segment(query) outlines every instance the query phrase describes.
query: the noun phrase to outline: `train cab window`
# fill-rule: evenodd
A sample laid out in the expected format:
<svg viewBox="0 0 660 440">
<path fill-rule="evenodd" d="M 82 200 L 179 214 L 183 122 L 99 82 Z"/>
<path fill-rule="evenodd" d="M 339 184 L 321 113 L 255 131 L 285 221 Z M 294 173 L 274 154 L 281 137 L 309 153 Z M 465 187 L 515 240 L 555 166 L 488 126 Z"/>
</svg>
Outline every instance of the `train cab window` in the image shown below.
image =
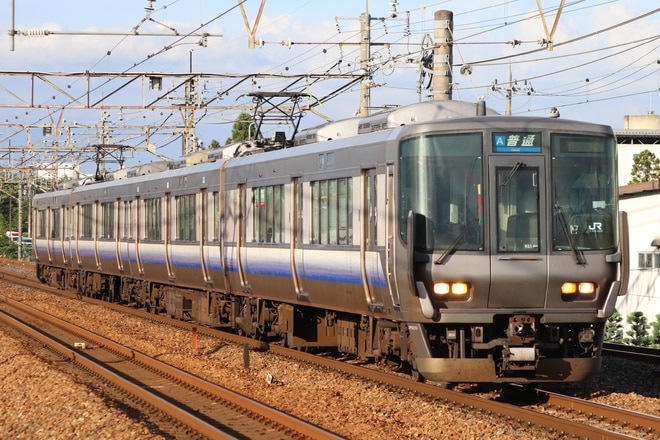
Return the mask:
<svg viewBox="0 0 660 440">
<path fill-rule="evenodd" d="M 407 223 L 408 213 L 413 210 L 425 225 L 416 229 L 415 243 L 429 250 L 442 250 L 451 247 L 457 250 L 480 250 L 484 249 L 483 202 L 482 193 L 483 183 L 482 152 L 483 142 L 481 133 L 452 133 L 454 134 L 421 136 L 405 140 L 400 144 L 400 160 L 399 229 L 403 240 L 407 242 Z"/>
<path fill-rule="evenodd" d="M 615 247 L 618 216 L 616 205 L 618 194 L 618 185 L 616 177 L 616 145 L 613 137 L 560 134 L 551 134 L 552 160 L 552 203 L 554 211 L 553 220 L 553 249 L 557 251 L 602 249 Z"/>
<path fill-rule="evenodd" d="M 151 240 L 162 240 L 161 225 L 162 218 L 161 205 L 161 199 L 157 198 L 144 200 L 145 216 L 145 227 L 146 239 Z"/>
<path fill-rule="evenodd" d="M 353 233 L 352 226 L 352 195 L 353 189 L 352 178 L 340 178 L 311 182 L 311 194 L 312 198 L 311 205 L 312 211 L 311 242 L 318 244 L 343 245 L 351 245 Z"/>
<path fill-rule="evenodd" d="M 197 219 L 196 210 L 196 194 L 188 194 L 184 195 L 176 196 L 175 200 L 176 212 L 176 239 L 182 241 L 194 241 L 197 239 L 196 232 Z"/>
<path fill-rule="evenodd" d="M 273 185 L 253 188 L 252 193 L 252 201 L 253 205 L 252 216 L 252 237 L 253 241 L 263 243 L 283 243 L 283 216 L 284 192 L 283 185 Z"/>
</svg>

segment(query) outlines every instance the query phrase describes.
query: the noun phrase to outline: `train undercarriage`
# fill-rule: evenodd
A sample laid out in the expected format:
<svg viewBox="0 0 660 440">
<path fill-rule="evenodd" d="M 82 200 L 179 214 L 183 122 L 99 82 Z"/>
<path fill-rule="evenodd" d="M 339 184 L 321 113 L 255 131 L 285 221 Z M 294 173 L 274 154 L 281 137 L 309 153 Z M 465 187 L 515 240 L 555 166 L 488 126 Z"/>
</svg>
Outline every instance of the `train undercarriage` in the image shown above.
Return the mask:
<svg viewBox="0 0 660 440">
<path fill-rule="evenodd" d="M 411 373 L 414 379 L 441 382 L 531 382 L 581 380 L 591 377 L 599 368 L 604 324 L 543 324 L 541 315 L 498 315 L 490 324 L 431 324 L 401 323 L 365 315 L 343 313 L 229 293 L 189 289 L 125 277 L 37 265 L 38 279 L 52 287 L 75 292 L 80 295 L 106 301 L 122 303 L 181 320 L 192 321 L 212 327 L 230 329 L 252 338 L 278 342 L 285 346 L 305 350 L 333 350 L 365 359 L 392 360 Z"/>
</svg>

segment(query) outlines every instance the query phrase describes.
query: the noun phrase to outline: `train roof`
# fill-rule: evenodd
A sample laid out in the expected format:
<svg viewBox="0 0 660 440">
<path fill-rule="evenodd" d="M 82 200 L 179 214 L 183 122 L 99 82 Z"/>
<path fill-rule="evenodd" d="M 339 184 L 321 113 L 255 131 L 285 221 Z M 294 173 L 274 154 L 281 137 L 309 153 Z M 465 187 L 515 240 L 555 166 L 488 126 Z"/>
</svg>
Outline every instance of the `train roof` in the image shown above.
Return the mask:
<svg viewBox="0 0 660 440">
<path fill-rule="evenodd" d="M 299 131 L 293 140 L 287 141 L 280 135 L 270 139 L 249 140 L 230 144 L 218 149 L 198 151 L 174 160 L 158 161 L 118 170 L 108 174 L 103 181 L 107 182 L 132 178 L 193 167 L 200 172 L 202 164 L 221 162 L 232 159 L 237 165 L 245 161 L 240 158 L 268 151 L 282 150 L 282 156 L 294 156 L 300 154 L 297 148 L 286 148 L 304 146 L 306 151 L 326 148 L 325 141 L 345 139 L 370 134 L 368 142 L 378 141 L 374 137 L 382 139 L 387 138 L 391 129 L 404 126 L 415 131 L 411 126 L 416 126 L 422 129 L 426 123 L 432 122 L 438 124 L 450 123 L 452 128 L 458 129 L 477 123 L 486 126 L 505 122 L 510 125 L 518 125 L 533 124 L 539 127 L 561 123 L 566 130 L 579 130 L 585 126 L 584 122 L 544 117 L 520 116 L 503 116 L 493 110 L 486 107 L 483 101 L 475 103 L 450 100 L 446 101 L 426 101 L 390 109 L 365 117 L 356 117 L 327 123 Z M 91 178 L 66 182 L 58 189 L 69 191 L 79 186 L 86 186 L 93 183 L 100 183 Z M 603 125 L 603 133 L 613 133 L 611 127 Z M 334 148 L 340 147 L 344 142 L 333 142 Z M 356 145 L 356 139 L 352 139 L 351 144 Z M 594 127 L 599 124 L 588 124 Z"/>
<path fill-rule="evenodd" d="M 390 109 L 365 117 L 357 117 L 328 123 L 302 130 L 294 138 L 294 145 L 297 146 L 345 137 L 371 133 L 396 127 L 416 123 L 491 115 L 499 115 L 496 111 L 487 108 L 484 102 L 473 103 L 450 100 L 446 101 L 427 101 Z"/>
</svg>

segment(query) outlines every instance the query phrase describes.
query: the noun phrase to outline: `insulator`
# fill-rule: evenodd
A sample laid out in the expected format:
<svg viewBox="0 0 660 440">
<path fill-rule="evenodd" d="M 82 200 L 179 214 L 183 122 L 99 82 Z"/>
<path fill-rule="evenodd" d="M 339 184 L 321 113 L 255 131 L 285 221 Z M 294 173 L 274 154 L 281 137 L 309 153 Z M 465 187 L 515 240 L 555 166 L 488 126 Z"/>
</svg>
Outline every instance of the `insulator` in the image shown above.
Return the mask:
<svg viewBox="0 0 660 440">
<path fill-rule="evenodd" d="M 30 30 L 20 32 L 22 35 L 30 37 L 44 37 L 50 34 L 50 31 L 43 29 L 28 29 Z"/>
</svg>

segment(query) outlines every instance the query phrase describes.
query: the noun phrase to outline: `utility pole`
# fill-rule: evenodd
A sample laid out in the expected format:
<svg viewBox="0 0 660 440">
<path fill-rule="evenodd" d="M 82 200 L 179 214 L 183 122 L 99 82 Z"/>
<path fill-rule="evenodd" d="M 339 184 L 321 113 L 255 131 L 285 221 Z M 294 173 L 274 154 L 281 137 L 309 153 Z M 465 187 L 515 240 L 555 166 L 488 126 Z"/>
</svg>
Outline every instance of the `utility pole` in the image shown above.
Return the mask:
<svg viewBox="0 0 660 440">
<path fill-rule="evenodd" d="M 453 46 L 453 12 L 446 10 L 435 11 L 434 18 L 435 26 L 434 39 L 433 76 L 433 100 L 452 100 L 452 70 L 453 56 L 452 52 Z"/>
<path fill-rule="evenodd" d="M 372 83 L 372 78 L 370 68 L 370 61 L 371 55 L 370 51 L 371 43 L 371 36 L 370 29 L 371 17 L 368 11 L 368 0 L 367 2 L 367 12 L 360 15 L 360 24 L 361 28 L 360 39 L 360 59 L 361 73 L 363 77 L 360 84 L 360 104 L 358 114 L 361 117 L 369 115 L 370 109 L 370 90 Z"/>
<path fill-rule="evenodd" d="M 511 65 L 509 64 L 508 68 L 506 85 L 503 87 L 499 85 L 496 79 L 490 89 L 492 91 L 504 91 L 506 105 L 504 114 L 508 116 L 512 114 L 512 97 L 514 92 L 521 92 L 526 93 L 528 96 L 535 92 L 532 85 L 525 79 L 523 86 L 519 88 L 517 81 L 512 79 L 512 74 Z"/>
<path fill-rule="evenodd" d="M 371 105 L 370 94 L 371 88 L 375 85 L 372 78 L 371 51 L 371 25 L 372 21 L 379 21 L 384 24 L 386 20 L 396 20 L 405 21 L 408 28 L 409 18 L 397 18 L 398 14 L 396 8 L 397 4 L 397 0 L 390 0 L 390 13 L 388 17 L 372 17 L 369 12 L 369 0 L 366 0 L 365 12 L 359 16 L 360 26 L 360 70 L 362 77 L 360 85 L 360 102 L 357 114 L 362 117 L 370 114 Z M 339 19 L 346 19 L 355 20 L 355 17 L 335 17 L 339 29 Z"/>
<path fill-rule="evenodd" d="M 185 83 L 185 106 L 183 110 L 184 114 L 182 117 L 184 124 L 182 136 L 182 148 L 184 156 L 197 150 L 195 127 L 195 112 L 197 104 L 197 96 L 196 92 L 197 88 L 196 78 L 192 77 Z"/>
</svg>

